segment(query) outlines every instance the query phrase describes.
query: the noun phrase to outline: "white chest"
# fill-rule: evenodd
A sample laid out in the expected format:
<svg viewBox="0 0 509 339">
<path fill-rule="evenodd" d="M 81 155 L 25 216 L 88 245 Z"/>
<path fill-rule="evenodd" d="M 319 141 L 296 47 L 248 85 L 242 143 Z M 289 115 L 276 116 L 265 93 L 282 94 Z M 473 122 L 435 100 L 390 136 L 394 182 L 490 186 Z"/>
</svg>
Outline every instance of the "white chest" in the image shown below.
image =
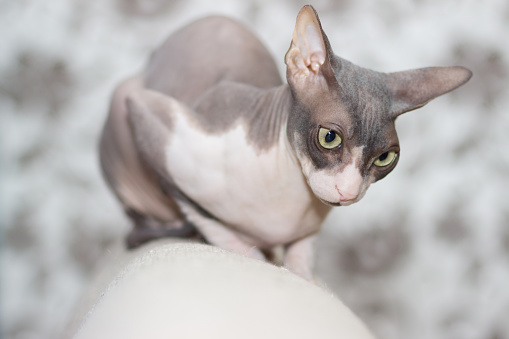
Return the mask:
<svg viewBox="0 0 509 339">
<path fill-rule="evenodd" d="M 278 145 L 267 151 L 259 152 L 247 142 L 244 128 L 240 124 L 225 133 L 216 135 L 206 134 L 184 116 L 179 116 L 176 120 L 173 136 L 166 150 L 166 162 L 168 171 L 179 188 L 189 197 L 220 220 L 227 226 L 251 238 L 255 244 L 271 244 L 286 243 L 318 230 L 321 223 L 329 209 L 317 201 L 307 185 L 300 167 L 287 148 L 283 134 Z"/>
</svg>

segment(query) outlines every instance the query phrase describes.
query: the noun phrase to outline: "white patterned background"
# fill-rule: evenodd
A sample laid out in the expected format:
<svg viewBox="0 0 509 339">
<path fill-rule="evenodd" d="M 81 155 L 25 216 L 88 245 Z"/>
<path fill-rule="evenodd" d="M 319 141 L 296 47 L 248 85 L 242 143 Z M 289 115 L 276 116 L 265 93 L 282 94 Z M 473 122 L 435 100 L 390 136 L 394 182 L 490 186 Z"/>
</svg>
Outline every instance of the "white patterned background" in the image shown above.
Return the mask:
<svg viewBox="0 0 509 339">
<path fill-rule="evenodd" d="M 313 0 L 336 54 L 362 66 L 385 72 L 429 66 L 462 65 L 474 70 L 474 78 L 462 88 L 398 119 L 402 155 L 397 170 L 371 188 L 364 199 L 354 206 L 338 208 L 328 217 L 318 245 L 317 276 L 361 317 L 380 339 L 426 338 L 509 339 L 509 2 L 505 0 L 467 1 Z M 212 13 L 222 13 L 241 19 L 262 38 L 284 72 L 283 56 L 288 48 L 296 16 L 304 1 L 220 0 L 111 0 L 97 1 L 75 0 L 0 0 L 0 140 L 1 156 L 0 179 L 0 263 L 0 338 L 54 338 L 60 333 L 77 300 L 112 247 L 126 234 L 130 225 L 101 178 L 98 165 L 97 142 L 113 87 L 122 79 L 142 68 L 149 54 L 167 34 L 191 20 Z"/>
</svg>

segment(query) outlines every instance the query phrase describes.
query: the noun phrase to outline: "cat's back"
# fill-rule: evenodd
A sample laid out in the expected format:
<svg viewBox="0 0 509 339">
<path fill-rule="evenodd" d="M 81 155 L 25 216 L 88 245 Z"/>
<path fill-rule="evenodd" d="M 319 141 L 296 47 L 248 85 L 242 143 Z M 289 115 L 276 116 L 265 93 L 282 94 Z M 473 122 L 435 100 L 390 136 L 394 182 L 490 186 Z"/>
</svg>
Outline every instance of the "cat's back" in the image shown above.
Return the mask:
<svg viewBox="0 0 509 339">
<path fill-rule="evenodd" d="M 222 81 L 230 81 L 243 83 L 262 88 L 269 88 L 281 85 L 281 79 L 276 65 L 271 55 L 262 43 L 246 26 L 235 20 L 222 16 L 211 16 L 196 21 L 173 33 L 152 56 L 145 74 L 145 83 L 148 88 L 162 92 L 173 97 L 191 107 L 205 91 Z"/>
</svg>

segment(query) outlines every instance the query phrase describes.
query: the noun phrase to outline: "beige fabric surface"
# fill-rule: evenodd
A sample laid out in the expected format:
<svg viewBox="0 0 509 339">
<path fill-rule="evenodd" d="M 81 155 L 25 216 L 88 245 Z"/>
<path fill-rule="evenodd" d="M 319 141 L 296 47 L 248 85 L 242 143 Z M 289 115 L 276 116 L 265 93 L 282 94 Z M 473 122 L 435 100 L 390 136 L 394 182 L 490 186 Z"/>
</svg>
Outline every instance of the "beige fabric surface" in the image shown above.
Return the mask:
<svg viewBox="0 0 509 339">
<path fill-rule="evenodd" d="M 102 291 L 92 289 L 84 303 L 95 300 L 87 313 L 73 325 L 78 329 L 74 336 L 79 339 L 92 338 L 340 338 L 363 339 L 372 338 L 371 334 L 355 315 L 334 296 L 320 287 L 306 281 L 282 268 L 203 244 L 166 242 L 150 246 L 138 251 Z M 118 269 L 113 265 L 102 274 L 112 274 Z M 126 260 L 125 256 L 115 261 Z"/>
</svg>

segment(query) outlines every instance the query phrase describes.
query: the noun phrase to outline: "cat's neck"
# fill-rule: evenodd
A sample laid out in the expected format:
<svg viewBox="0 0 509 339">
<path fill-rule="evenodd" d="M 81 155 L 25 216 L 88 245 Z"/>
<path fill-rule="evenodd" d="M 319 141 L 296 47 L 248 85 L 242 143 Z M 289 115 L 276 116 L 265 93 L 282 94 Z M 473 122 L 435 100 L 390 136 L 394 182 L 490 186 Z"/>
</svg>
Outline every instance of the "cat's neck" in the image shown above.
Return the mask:
<svg viewBox="0 0 509 339">
<path fill-rule="evenodd" d="M 320 202 L 313 193 L 303 173 L 302 165 L 298 159 L 297 152 L 290 141 L 288 133 L 292 133 L 288 126 L 288 121 L 291 114 L 295 114 L 294 98 L 288 85 L 283 85 L 266 90 L 262 90 L 255 96 L 254 105 L 250 116 L 248 134 L 249 141 L 249 134 L 256 130 L 266 139 L 261 143 L 257 140 L 257 148 L 263 153 L 262 158 L 266 155 L 272 160 L 269 163 L 270 171 L 275 171 L 278 181 L 284 186 L 284 182 L 291 182 L 291 191 L 303 201 L 305 201 L 313 218 L 319 218 L 321 223 L 331 208 L 331 207 Z M 266 145 L 266 148 L 260 147 Z"/>
<path fill-rule="evenodd" d="M 192 114 L 205 133 L 223 133 L 235 127 L 238 122 L 243 125 L 247 144 L 253 148 L 258 155 L 277 150 L 278 155 L 286 153 L 294 165 L 298 165 L 295 152 L 287 136 L 288 122 L 294 107 L 294 100 L 289 86 L 285 85 L 264 89 L 254 87 L 248 84 L 226 81 L 217 85 L 198 101 L 193 108 Z"/>
<path fill-rule="evenodd" d="M 273 147 L 284 148 L 294 157 L 294 152 L 287 138 L 287 127 L 288 119 L 293 108 L 293 98 L 289 86 L 285 84 L 280 86 L 265 90 L 261 90 L 256 97 L 249 119 L 248 139 L 256 139 L 257 147 L 263 152 Z"/>
</svg>

